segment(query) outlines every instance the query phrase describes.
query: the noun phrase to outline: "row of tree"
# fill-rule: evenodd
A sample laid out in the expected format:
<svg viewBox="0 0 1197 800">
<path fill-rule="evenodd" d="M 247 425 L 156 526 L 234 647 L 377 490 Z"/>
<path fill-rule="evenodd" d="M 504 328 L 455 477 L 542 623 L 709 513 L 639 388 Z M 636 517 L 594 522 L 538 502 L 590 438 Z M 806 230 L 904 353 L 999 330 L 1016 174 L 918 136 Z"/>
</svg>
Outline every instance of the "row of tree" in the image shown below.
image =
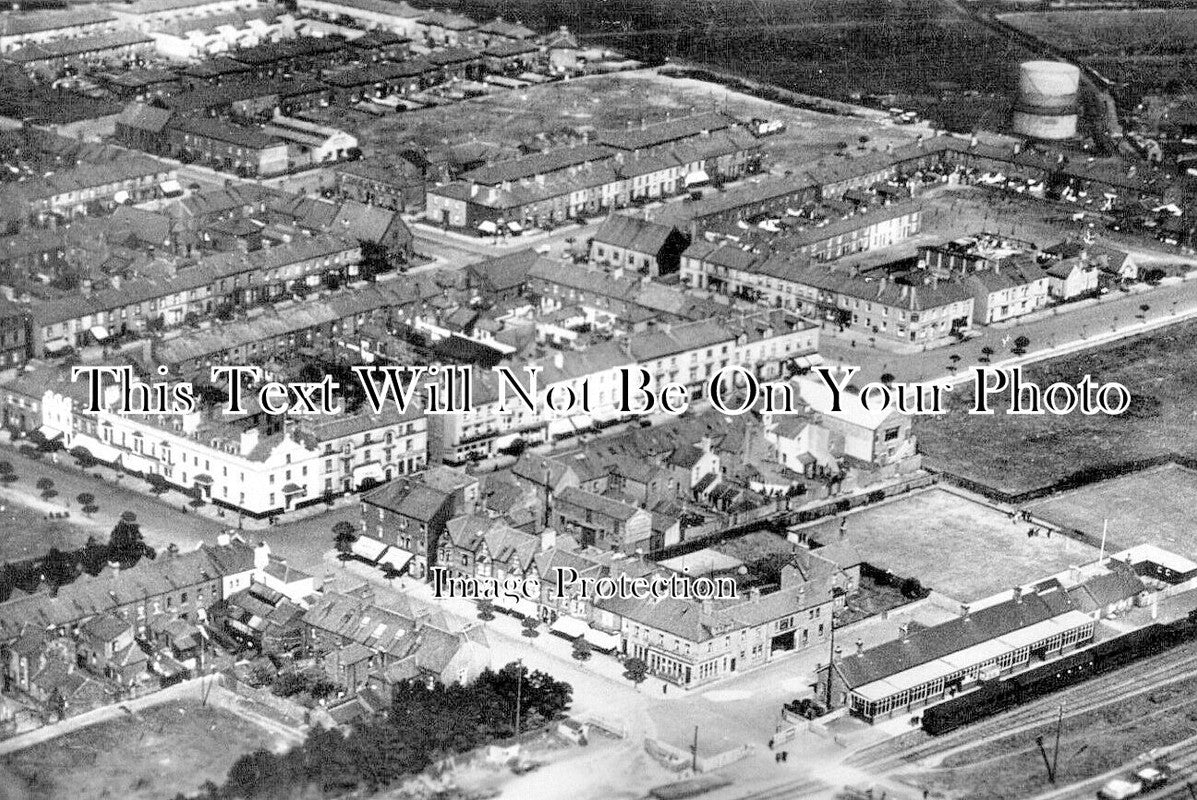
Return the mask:
<svg viewBox="0 0 1197 800">
<path fill-rule="evenodd" d="M 224 786 L 206 783 L 192 800 L 268 799 L 337 797 L 354 792 L 375 792 L 421 772 L 442 759 L 514 735 L 518 695 L 520 731 L 534 730 L 567 710 L 572 700 L 572 688 L 544 673 L 513 663 L 496 672 L 487 669 L 471 686 L 435 684 L 431 687 L 417 680 L 396 688 L 392 710 L 387 715 L 363 721 L 346 734 L 337 729 L 314 728 L 302 744 L 281 755 L 262 749 L 241 757 L 231 766 Z M 187 800 L 181 793 L 175 800 Z"/>
<path fill-rule="evenodd" d="M 63 586 L 71 583 L 82 574 L 96 576 L 111 562 L 116 562 L 123 568 L 134 566 L 144 557 L 155 558 L 156 552 L 145 543 L 135 515 L 127 510 L 111 532 L 107 543 L 101 543 L 91 536 L 81 548 L 66 551 L 52 547 L 44 557 L 0 565 L 0 603 L 8 600 L 15 588 L 32 594 L 44 581 L 54 594 Z"/>
</svg>

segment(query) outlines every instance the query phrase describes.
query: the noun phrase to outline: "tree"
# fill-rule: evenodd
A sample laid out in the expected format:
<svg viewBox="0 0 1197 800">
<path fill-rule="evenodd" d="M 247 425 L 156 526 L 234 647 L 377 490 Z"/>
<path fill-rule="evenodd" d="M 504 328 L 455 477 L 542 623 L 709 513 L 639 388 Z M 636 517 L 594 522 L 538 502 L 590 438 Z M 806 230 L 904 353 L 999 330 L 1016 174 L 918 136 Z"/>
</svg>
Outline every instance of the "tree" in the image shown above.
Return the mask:
<svg viewBox="0 0 1197 800">
<path fill-rule="evenodd" d="M 89 537 L 80 554 L 80 565 L 84 572 L 92 576 L 98 575 L 105 567 L 109 560 L 109 546 L 98 542 L 94 537 Z"/>
<path fill-rule="evenodd" d="M 49 492 L 53 490 L 54 485 L 54 481 L 47 477 L 42 477 L 37 480 L 36 487 L 42 494 L 44 496 Z"/>
<path fill-rule="evenodd" d="M 70 556 L 53 546 L 43 562 L 42 569 L 46 580 L 55 592 L 62 586 L 72 582 L 76 578 L 75 562 Z"/>
<path fill-rule="evenodd" d="M 353 543 L 358 539 L 356 530 L 353 524 L 346 520 L 341 520 L 334 525 L 332 529 L 334 536 L 334 542 L 336 550 L 340 553 L 347 554 L 351 551 Z"/>
<path fill-rule="evenodd" d="M 521 624 L 523 628 L 522 635 L 528 638 L 535 638 L 540 635 L 537 629 L 539 622 L 535 617 L 527 617 L 523 619 Z"/>
<path fill-rule="evenodd" d="M 880 382 L 886 386 L 892 385 L 895 380 L 895 376 L 891 373 L 885 372 L 880 377 Z"/>
<path fill-rule="evenodd" d="M 478 619 L 485 621 L 490 621 L 495 619 L 494 604 L 492 600 L 488 598 L 482 598 L 477 602 L 478 610 Z"/>
<path fill-rule="evenodd" d="M 1139 306 L 1141 314 L 1141 318 L 1145 320 L 1148 312 L 1150 309 L 1150 305 L 1146 304 L 1143 304 Z"/>
<path fill-rule="evenodd" d="M 989 363 L 992 356 L 995 352 L 993 348 L 988 346 L 986 346 L 981 349 L 982 357 L 980 360 L 984 363 Z"/>
<path fill-rule="evenodd" d="M 1024 335 L 1020 335 L 1013 342 L 1012 352 L 1016 355 L 1021 355 L 1025 353 L 1030 343 L 1030 339 Z"/>
<path fill-rule="evenodd" d="M 146 553 L 146 548 L 139 525 L 135 522 L 136 516 L 131 512 L 125 511 L 109 536 L 109 558 L 125 567 L 134 566 Z"/>
<path fill-rule="evenodd" d="M 81 506 L 88 506 L 94 504 L 95 500 L 95 496 L 91 493 L 83 492 L 78 495 L 76 499 Z"/>
<path fill-rule="evenodd" d="M 579 637 L 574 640 L 573 645 L 572 657 L 577 660 L 583 662 L 587 661 L 591 657 L 593 648 L 589 641 L 582 637 Z"/>
<path fill-rule="evenodd" d="M 632 682 L 637 686 L 646 680 L 648 675 L 648 664 L 642 659 L 634 657 L 624 662 L 625 669 L 623 676 Z"/>
</svg>

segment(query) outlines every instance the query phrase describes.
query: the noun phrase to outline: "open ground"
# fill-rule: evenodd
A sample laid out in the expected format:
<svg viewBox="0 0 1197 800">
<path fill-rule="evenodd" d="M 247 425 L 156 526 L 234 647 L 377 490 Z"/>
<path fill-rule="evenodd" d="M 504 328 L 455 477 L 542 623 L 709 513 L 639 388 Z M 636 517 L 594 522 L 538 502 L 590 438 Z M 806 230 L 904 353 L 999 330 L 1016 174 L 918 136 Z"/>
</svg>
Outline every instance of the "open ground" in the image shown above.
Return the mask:
<svg viewBox="0 0 1197 800">
<path fill-rule="evenodd" d="M 1057 785 L 1064 786 L 1100 776 L 1137 756 L 1197 737 L 1197 704 L 1192 695 L 1197 679 L 1188 679 L 1102 707 L 1068 720 L 1062 729 L 1057 768 Z M 986 740 L 978 746 L 950 756 L 939 769 L 921 770 L 910 777 L 910 784 L 940 792 L 937 796 L 975 800 L 1012 800 L 1034 796 L 1051 788 L 1035 736 L 1051 741 L 1057 727 L 1053 723 L 1012 736 Z"/>
<path fill-rule="evenodd" d="M 793 108 L 729 91 L 726 87 L 695 80 L 668 77 L 653 70 L 640 70 L 493 93 L 483 97 L 435 108 L 395 114 L 365 122 L 358 132 L 366 148 L 374 154 L 395 153 L 413 144 L 431 147 L 474 140 L 514 148 L 521 144 L 562 144 L 582 133 L 625 128 L 629 124 L 664 121 L 667 111 L 675 118 L 693 111 L 710 111 L 714 106 L 744 117 L 761 116 L 786 121 L 789 130 L 766 141 L 766 152 L 782 159 L 772 163 L 781 168 L 811 160 L 833 149 L 840 140 L 855 145 L 862 134 L 870 137 L 870 147 L 909 141 L 911 134 L 883 120 L 832 116 Z"/>
<path fill-rule="evenodd" d="M 1169 464 L 1103 481 L 1028 504 L 1027 509 L 1046 521 L 1097 536 L 1101 535 L 1104 521 L 1108 521 L 1108 551 L 1145 543 L 1152 543 L 1191 558 L 1197 556 L 1197 511 L 1191 499 L 1197 494 L 1197 472 L 1177 464 Z"/>
<path fill-rule="evenodd" d="M 1197 414 L 1197 374 L 1189 367 L 1197 343 L 1197 325 L 1185 323 L 1114 344 L 1023 368 L 1024 379 L 1045 387 L 1059 380 L 1074 384 L 1087 374 L 1100 382 L 1117 381 L 1128 388 L 1133 398 L 1129 412 L 1119 416 L 1071 414 L 1063 415 L 1007 415 L 1003 406 L 992 416 L 969 415 L 966 410 L 971 404 L 972 385 L 959 386 L 951 396 L 949 414 L 916 419 L 916 433 L 929 465 L 1014 495 L 1052 485 L 1069 475 L 1080 472 L 1100 475 L 1101 469 L 1175 453 L 1188 456 L 1197 453 L 1197 430 L 1192 423 Z"/>
<path fill-rule="evenodd" d="M 224 710 L 191 702 L 177 703 L 142 710 L 132 715 L 84 728 L 4 757 L 2 769 L 24 782 L 24 796 L 34 800 L 70 797 L 80 800 L 95 798 L 127 798 L 131 800 L 158 800 L 196 791 L 207 779 L 221 784 L 234 761 L 244 753 L 277 745 L 272 736 L 249 722 Z"/>
<path fill-rule="evenodd" d="M 962 602 L 972 602 L 1026 583 L 1029 577 L 1048 576 L 1077 563 L 1087 563 L 1097 558 L 1097 550 L 1067 537 L 1027 536 L 1027 523 L 1015 524 L 1006 513 L 946 490 L 937 488 L 913 494 L 847 515 L 845 531 L 865 562 L 900 576 L 918 578 L 924 586 Z M 834 535 L 840 521 L 832 520 L 816 524 L 812 530 L 826 537 Z"/>
</svg>

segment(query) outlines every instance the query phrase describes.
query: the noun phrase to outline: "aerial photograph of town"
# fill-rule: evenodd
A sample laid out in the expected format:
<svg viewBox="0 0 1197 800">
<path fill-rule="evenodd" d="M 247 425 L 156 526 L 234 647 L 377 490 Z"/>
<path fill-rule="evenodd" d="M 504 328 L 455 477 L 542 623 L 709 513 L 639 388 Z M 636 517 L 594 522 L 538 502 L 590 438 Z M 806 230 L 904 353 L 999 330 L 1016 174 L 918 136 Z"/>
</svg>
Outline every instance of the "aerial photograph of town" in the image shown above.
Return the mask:
<svg viewBox="0 0 1197 800">
<path fill-rule="evenodd" d="M 15 0 L 0 11 L 0 800 L 685 800 L 1197 800 L 1197 0 L 435 0 Z"/>
</svg>

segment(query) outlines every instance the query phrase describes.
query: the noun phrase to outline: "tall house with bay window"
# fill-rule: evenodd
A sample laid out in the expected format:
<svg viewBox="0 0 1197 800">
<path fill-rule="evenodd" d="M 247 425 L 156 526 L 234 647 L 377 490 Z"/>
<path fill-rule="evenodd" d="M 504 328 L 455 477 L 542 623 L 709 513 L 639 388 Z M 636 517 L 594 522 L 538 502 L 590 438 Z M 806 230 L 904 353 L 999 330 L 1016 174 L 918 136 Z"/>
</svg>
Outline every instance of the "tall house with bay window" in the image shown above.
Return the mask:
<svg viewBox="0 0 1197 800">
<path fill-rule="evenodd" d="M 416 578 L 426 578 L 430 567 L 436 565 L 440 544 L 449 520 L 463 514 L 473 513 L 478 507 L 479 485 L 477 480 L 463 471 L 442 466 L 431 469 L 419 476 L 402 477 L 370 492 L 362 498 L 359 545 L 362 553 L 372 558 L 389 548 L 403 551 L 408 572 Z M 372 546 L 377 553 L 370 556 Z"/>
</svg>

